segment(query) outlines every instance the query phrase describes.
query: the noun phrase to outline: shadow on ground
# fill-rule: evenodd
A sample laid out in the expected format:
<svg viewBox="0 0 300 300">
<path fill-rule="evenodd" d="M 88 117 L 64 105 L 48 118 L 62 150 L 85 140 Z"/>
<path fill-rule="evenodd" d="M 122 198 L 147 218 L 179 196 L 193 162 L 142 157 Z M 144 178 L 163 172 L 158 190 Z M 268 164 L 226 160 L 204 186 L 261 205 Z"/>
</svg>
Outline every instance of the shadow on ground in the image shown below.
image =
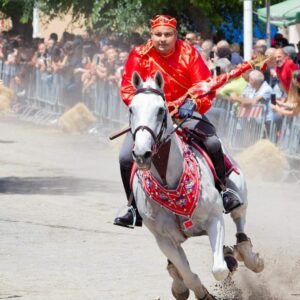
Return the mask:
<svg viewBox="0 0 300 300">
<path fill-rule="evenodd" d="M 15 143 L 15 141 L 7 140 L 0 140 L 0 144 L 10 144 Z M 1 298 L 0 297 L 0 299 L 1 299 Z"/>
<path fill-rule="evenodd" d="M 5 194 L 24 194 L 33 195 L 37 194 L 44 195 L 75 195 L 82 194 L 88 192 L 119 192 L 121 187 L 119 183 L 111 181 L 79 178 L 73 177 L 6 177 L 4 178 L 0 178 L 0 193 Z"/>
</svg>

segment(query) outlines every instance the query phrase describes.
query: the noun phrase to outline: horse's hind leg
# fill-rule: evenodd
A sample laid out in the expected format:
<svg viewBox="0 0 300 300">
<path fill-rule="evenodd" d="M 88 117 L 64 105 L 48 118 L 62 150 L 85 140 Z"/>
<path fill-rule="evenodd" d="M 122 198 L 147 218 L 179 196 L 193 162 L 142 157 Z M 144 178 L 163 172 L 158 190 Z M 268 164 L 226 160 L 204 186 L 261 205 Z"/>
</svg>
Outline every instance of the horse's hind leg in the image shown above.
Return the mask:
<svg viewBox="0 0 300 300">
<path fill-rule="evenodd" d="M 178 273 L 182 278 L 184 286 L 180 285 L 181 289 L 185 286 L 187 290 L 189 289 L 193 291 L 197 299 L 202 299 L 209 300 L 214 299 L 210 295 L 207 297 L 208 293 L 202 284 L 199 278 L 196 274 L 191 271 L 188 261 L 184 252 L 180 245 L 175 245 L 170 239 L 160 236 L 156 235 L 156 239 L 159 246 L 162 251 L 167 257 L 174 265 Z M 178 288 L 178 291 L 181 292 L 179 285 L 176 285 L 176 288 Z M 183 290 L 181 294 L 188 293 Z M 175 298 L 178 299 L 186 299 L 184 298 Z M 178 279 L 177 275 L 176 277 L 177 281 Z M 175 293 L 177 290 L 173 290 Z M 177 296 L 183 296 L 182 294 Z"/>
<path fill-rule="evenodd" d="M 244 231 L 246 216 L 246 207 L 241 207 L 231 212 L 231 216 L 236 226 L 237 232 L 236 236 L 237 242 L 234 248 L 234 253 L 236 258 L 241 261 L 244 261 L 245 266 L 254 272 L 259 273 L 264 269 L 264 263 L 263 259 L 259 255 L 259 254 L 253 251 L 253 247 L 250 238 L 246 235 Z"/>
</svg>

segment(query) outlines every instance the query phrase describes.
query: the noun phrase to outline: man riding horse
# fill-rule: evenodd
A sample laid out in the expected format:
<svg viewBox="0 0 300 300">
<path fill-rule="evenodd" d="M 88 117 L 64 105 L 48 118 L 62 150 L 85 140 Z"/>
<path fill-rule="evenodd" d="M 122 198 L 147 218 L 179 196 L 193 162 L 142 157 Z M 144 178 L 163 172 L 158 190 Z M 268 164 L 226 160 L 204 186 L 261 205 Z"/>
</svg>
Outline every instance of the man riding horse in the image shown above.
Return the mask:
<svg viewBox="0 0 300 300">
<path fill-rule="evenodd" d="M 124 69 L 121 86 L 121 95 L 123 100 L 128 107 L 134 95 L 136 90 L 132 83 L 133 72 L 137 71 L 144 80 L 155 75 L 157 71 L 160 71 L 164 80 L 164 92 L 166 101 L 170 110 L 174 109 L 178 100 L 184 100 L 184 104 L 180 106 L 178 112 L 179 118 L 183 119 L 189 117 L 182 126 L 197 135 L 196 141 L 207 151 L 214 165 L 218 179 L 216 181 L 216 186 L 222 196 L 224 209 L 226 213 L 230 212 L 235 208 L 241 205 L 242 201 L 236 193 L 226 187 L 226 173 L 223 153 L 221 143 L 215 132 L 215 128 L 204 115 L 210 109 L 215 93 L 212 92 L 203 97 L 203 90 L 195 89 L 190 88 L 205 82 L 211 78 L 211 74 L 208 68 L 195 48 L 188 44 L 178 38 L 178 33 L 176 29 L 177 22 L 174 17 L 163 15 L 158 15 L 151 20 L 151 38 L 145 45 L 137 46 L 131 51 Z M 123 144 L 119 156 L 121 176 L 128 201 L 132 192 L 130 184 L 130 176 L 133 163 L 132 153 L 133 143 L 132 133 L 128 131 Z M 114 224 L 127 227 L 133 225 L 134 213 L 130 208 L 124 216 L 115 218 Z M 132 205 L 136 212 L 137 217 L 135 226 L 142 226 L 142 220 L 138 213 L 134 199 L 132 199 Z M 194 112 L 197 112 L 194 119 L 192 116 Z"/>
</svg>

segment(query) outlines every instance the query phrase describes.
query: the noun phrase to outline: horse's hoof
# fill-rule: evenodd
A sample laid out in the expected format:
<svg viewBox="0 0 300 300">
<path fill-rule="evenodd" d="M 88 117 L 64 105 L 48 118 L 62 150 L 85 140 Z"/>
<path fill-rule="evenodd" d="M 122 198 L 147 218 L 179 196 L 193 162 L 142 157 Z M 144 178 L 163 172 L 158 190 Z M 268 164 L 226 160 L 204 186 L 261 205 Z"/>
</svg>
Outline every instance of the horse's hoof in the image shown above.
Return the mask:
<svg viewBox="0 0 300 300">
<path fill-rule="evenodd" d="M 237 251 L 244 262 L 245 266 L 249 269 L 256 273 L 259 273 L 263 271 L 264 267 L 264 261 L 260 256 L 259 258 L 259 254 L 252 251 L 253 246 L 252 245 L 250 240 L 246 241 L 241 242 L 234 246 Z"/>
<path fill-rule="evenodd" d="M 217 300 L 217 298 L 216 298 L 212 295 L 208 293 L 204 298 L 197 298 L 197 300 Z"/>
<path fill-rule="evenodd" d="M 229 255 L 228 255 L 224 257 L 224 259 L 227 265 L 227 267 L 231 273 L 233 273 L 237 270 L 238 266 L 238 262 L 237 261 L 234 257 L 235 256 Z"/>
<path fill-rule="evenodd" d="M 223 251 L 224 255 L 224 259 L 227 265 L 227 267 L 231 273 L 235 272 L 236 271 L 238 267 L 238 263 L 236 257 L 235 259 L 234 249 L 230 247 L 226 246 L 225 245 Z"/>
<path fill-rule="evenodd" d="M 217 300 L 213 295 L 209 293 L 207 289 L 203 286 L 204 291 L 205 293 L 204 297 L 200 298 L 196 297 L 197 300 Z"/>
<path fill-rule="evenodd" d="M 259 258 L 259 253 L 256 253 L 254 258 L 253 259 L 254 262 L 250 261 L 250 263 L 247 263 L 247 261 L 244 261 L 244 262 L 246 266 L 247 267 L 253 271 L 253 272 L 258 273 L 262 272 L 264 269 L 264 261 L 260 256 Z"/>
<path fill-rule="evenodd" d="M 176 300 L 187 300 L 189 297 L 190 292 L 189 289 L 188 289 L 182 293 L 176 293 L 172 287 L 172 293 Z"/>
<path fill-rule="evenodd" d="M 228 269 L 226 264 L 224 261 L 224 265 L 221 267 L 217 268 L 213 268 L 212 272 L 214 276 L 214 278 L 218 281 L 222 281 L 228 277 L 229 273 L 229 269 Z"/>
</svg>

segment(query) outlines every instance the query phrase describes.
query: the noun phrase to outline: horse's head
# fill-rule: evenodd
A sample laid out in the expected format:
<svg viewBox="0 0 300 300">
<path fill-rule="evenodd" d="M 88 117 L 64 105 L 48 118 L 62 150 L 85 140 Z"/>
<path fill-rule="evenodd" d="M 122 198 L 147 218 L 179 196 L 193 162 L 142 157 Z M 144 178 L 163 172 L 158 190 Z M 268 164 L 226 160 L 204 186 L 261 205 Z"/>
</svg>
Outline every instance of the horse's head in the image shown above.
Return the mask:
<svg viewBox="0 0 300 300">
<path fill-rule="evenodd" d="M 160 72 L 155 73 L 154 79 L 148 79 L 144 82 L 138 73 L 134 72 L 132 79 L 132 83 L 136 88 L 136 93 L 129 107 L 131 132 L 132 132 L 134 141 L 134 147 L 132 151 L 133 157 L 140 169 L 150 169 L 151 165 L 152 156 L 155 152 L 161 140 L 167 126 L 167 112 L 168 114 L 167 106 L 164 99 L 163 88 L 163 78 Z"/>
</svg>

